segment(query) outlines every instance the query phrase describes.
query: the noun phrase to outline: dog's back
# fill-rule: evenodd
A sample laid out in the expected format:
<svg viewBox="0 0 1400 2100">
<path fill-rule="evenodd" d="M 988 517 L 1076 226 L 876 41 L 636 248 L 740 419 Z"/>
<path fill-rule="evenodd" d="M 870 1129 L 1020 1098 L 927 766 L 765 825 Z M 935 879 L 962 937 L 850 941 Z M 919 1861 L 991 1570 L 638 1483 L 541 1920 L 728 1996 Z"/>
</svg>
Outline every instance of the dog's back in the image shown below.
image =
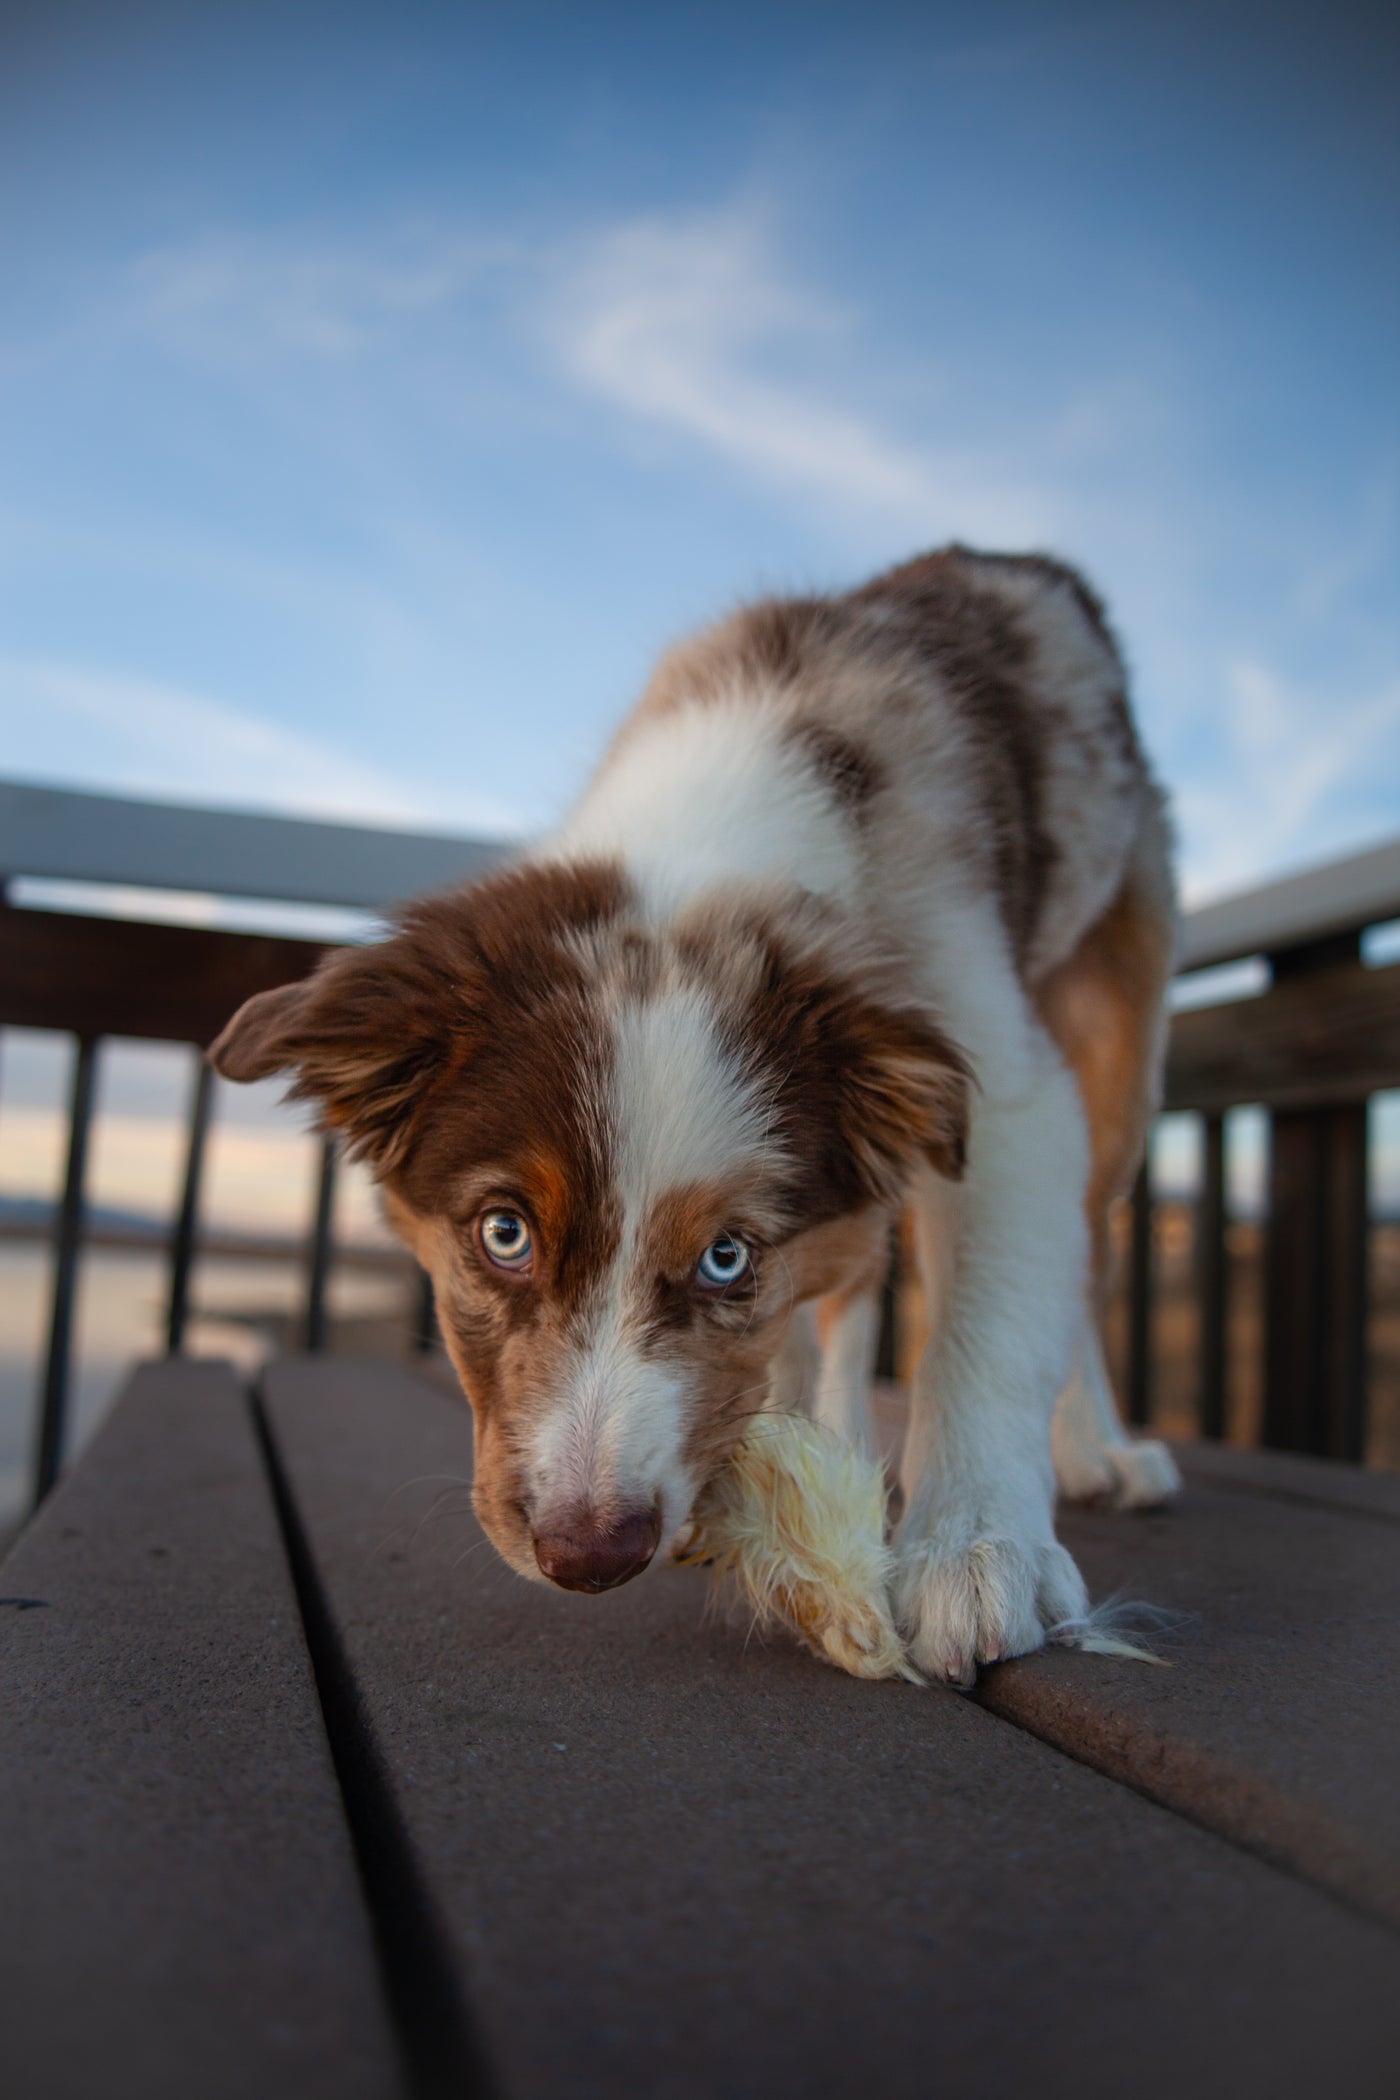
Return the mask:
<svg viewBox="0 0 1400 2100">
<path fill-rule="evenodd" d="M 644 857 L 650 831 L 673 882 L 687 861 L 686 835 L 696 837 L 692 882 L 783 876 L 862 908 L 886 935 L 918 940 L 920 893 L 978 876 L 996 895 L 1009 943 L 1024 980 L 1035 985 L 1064 960 L 1119 893 L 1134 860 L 1147 869 L 1155 909 L 1169 923 L 1171 904 L 1162 803 L 1131 723 L 1122 663 L 1097 600 L 1073 570 L 1042 556 L 988 556 L 955 547 L 911 561 L 846 596 L 762 601 L 668 653 L 564 836 L 570 846 L 605 842 Z"/>
</svg>

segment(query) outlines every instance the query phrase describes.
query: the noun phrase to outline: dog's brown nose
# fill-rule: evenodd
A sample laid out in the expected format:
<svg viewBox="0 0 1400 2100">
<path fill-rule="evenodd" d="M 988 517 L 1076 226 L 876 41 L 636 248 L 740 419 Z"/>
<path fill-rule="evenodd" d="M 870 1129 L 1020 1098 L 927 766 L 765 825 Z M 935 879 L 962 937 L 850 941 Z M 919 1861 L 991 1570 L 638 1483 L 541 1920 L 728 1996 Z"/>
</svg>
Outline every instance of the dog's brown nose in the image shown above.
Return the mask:
<svg viewBox="0 0 1400 2100">
<path fill-rule="evenodd" d="M 537 1562 L 545 1577 L 566 1589 L 596 1593 L 619 1586 L 646 1568 L 656 1551 L 660 1533 L 660 1510 L 653 1508 L 605 1518 L 584 1509 L 576 1518 L 538 1535 L 534 1541 Z"/>
</svg>

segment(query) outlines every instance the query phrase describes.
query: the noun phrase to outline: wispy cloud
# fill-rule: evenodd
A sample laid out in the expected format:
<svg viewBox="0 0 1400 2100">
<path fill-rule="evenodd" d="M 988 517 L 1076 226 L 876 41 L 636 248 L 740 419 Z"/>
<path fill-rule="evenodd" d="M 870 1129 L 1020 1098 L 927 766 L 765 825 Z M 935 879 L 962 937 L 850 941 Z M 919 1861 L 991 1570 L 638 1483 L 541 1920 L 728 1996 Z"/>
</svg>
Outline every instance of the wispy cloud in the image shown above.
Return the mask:
<svg viewBox="0 0 1400 2100">
<path fill-rule="evenodd" d="M 1378 832 L 1393 822 L 1391 786 L 1400 760 L 1400 680 L 1355 700 L 1292 689 L 1262 662 L 1242 658 L 1228 667 L 1223 730 L 1226 745 L 1177 784 L 1175 796 L 1190 898 L 1214 896 L 1306 859 L 1353 849 L 1368 829 Z M 1366 806 L 1376 788 L 1374 813 Z"/>
<path fill-rule="evenodd" d="M 418 329 L 456 308 L 477 290 L 490 270 L 516 257 L 511 244 L 454 232 L 403 229 L 349 243 L 290 232 L 218 231 L 136 257 L 126 273 L 119 304 L 128 324 L 179 349 L 222 362 L 351 360 L 406 329 Z"/>
<path fill-rule="evenodd" d="M 1039 539 L 1052 530 L 1055 506 L 1046 491 L 1009 472 L 1002 463 L 951 447 L 934 453 L 911 444 L 821 386 L 791 376 L 856 328 L 856 316 L 791 281 L 753 217 L 734 212 L 698 217 L 647 217 L 596 235 L 563 262 L 548 319 L 559 361 L 573 381 L 628 416 L 672 429 L 719 455 L 748 478 L 881 518 L 919 538 L 951 531 L 1013 542 Z"/>
<path fill-rule="evenodd" d="M 49 660 L 0 658 L 0 711 L 14 724 L 28 723 L 23 743 L 24 770 L 35 776 L 94 779 L 116 789 L 177 796 L 203 803 L 247 806 L 388 823 L 423 824 L 444 820 L 446 798 L 363 762 L 330 741 L 210 697 L 139 677 Z M 454 793 L 449 806 L 452 828 L 504 835 L 518 829 L 513 813 Z"/>
<path fill-rule="evenodd" d="M 921 378 L 925 403 L 945 402 L 943 431 L 914 439 L 870 405 L 880 366 L 873 316 L 797 279 L 767 214 L 744 204 L 714 210 L 651 214 L 544 240 L 454 226 L 377 228 L 352 244 L 297 230 L 223 231 L 137 257 L 128 267 L 116 305 L 125 324 L 179 357 L 261 381 L 362 374 L 383 359 L 392 382 L 389 399 L 429 405 L 445 435 L 480 363 L 513 365 L 543 336 L 545 396 L 560 380 L 636 425 L 668 430 L 710 455 L 741 481 L 911 543 L 955 535 L 1002 545 L 1064 541 L 1070 510 L 1065 469 L 1077 456 L 1108 451 L 1145 415 L 1142 381 L 1121 376 L 1071 399 L 1047 401 L 1037 423 L 996 440 L 958 420 L 952 376 L 928 359 Z M 372 392 L 356 396 L 357 447 L 384 404 Z"/>
<path fill-rule="evenodd" d="M 498 576 L 536 561 L 538 504 L 587 502 L 602 432 L 617 472 L 667 475 L 702 507 L 711 498 L 696 465 L 716 467 L 734 490 L 763 492 L 797 527 L 774 520 L 775 565 L 810 558 L 809 522 L 853 561 L 950 536 L 1003 545 L 1049 544 L 1075 552 L 1104 577 L 1159 710 L 1158 741 L 1172 752 L 1188 876 L 1198 896 L 1348 844 L 1393 822 L 1400 687 L 1388 681 L 1389 627 L 1371 611 L 1372 646 L 1359 649 L 1357 610 L 1394 547 L 1394 462 L 1382 460 L 1351 535 L 1318 527 L 1323 553 L 1292 549 L 1292 587 L 1246 601 L 1221 589 L 1201 548 L 1209 543 L 1209 472 L 1189 395 L 1127 335 L 1081 387 L 1054 391 L 1033 368 L 1009 408 L 922 342 L 889 349 L 899 385 L 880 391 L 887 318 L 802 276 L 770 210 L 735 204 L 529 234 L 457 221 L 363 228 L 353 239 L 301 229 L 218 231 L 130 262 L 116 303 L 140 344 L 245 391 L 276 461 L 305 460 L 323 512 L 351 516 L 373 556 L 350 581 L 348 608 L 321 586 L 327 632 L 366 629 L 363 657 L 388 664 L 403 689 L 434 659 L 432 635 L 452 625 L 469 571 L 473 609 L 487 608 Z M 443 805 L 432 781 L 391 778 L 327 741 L 220 700 L 49 660 L 0 667 L 0 700 L 55 713 L 53 774 L 75 777 L 73 722 L 102 722 L 106 734 L 88 774 L 147 789 L 291 808 L 510 829 L 513 813 Z M 455 525 L 460 492 L 502 484 L 474 473 L 480 442 L 498 443 L 504 426 L 512 445 L 506 520 L 483 562 Z M 284 564 L 263 564 L 253 536 L 236 549 L 239 593 L 285 597 Z M 1324 657 L 1312 630 L 1331 629 L 1337 673 L 1358 697 L 1349 703 L 1300 686 Z M 1218 676 L 1218 707 L 1204 732 L 1182 697 L 1210 682 L 1231 636 L 1246 647 Z M 1276 546 L 1287 524 L 1255 516 L 1230 491 L 1230 526 Z M 422 618 L 400 614 L 428 574 Z M 516 725 L 492 720 L 489 735 L 506 743 Z M 344 555 L 338 541 L 324 557 L 328 577 Z M 534 756 L 521 734 L 521 777 Z M 493 636 L 484 611 L 472 639 Z"/>
</svg>

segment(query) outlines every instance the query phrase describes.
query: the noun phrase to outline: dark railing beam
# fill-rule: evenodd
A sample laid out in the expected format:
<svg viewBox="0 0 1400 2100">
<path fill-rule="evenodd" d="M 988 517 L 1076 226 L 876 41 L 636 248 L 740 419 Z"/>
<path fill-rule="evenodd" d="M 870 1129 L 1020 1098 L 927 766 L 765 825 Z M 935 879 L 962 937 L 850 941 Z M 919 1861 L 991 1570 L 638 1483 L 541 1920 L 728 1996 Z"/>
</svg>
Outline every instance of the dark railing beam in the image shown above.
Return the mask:
<svg viewBox="0 0 1400 2100">
<path fill-rule="evenodd" d="M 1132 1192 L 1129 1280 L 1129 1333 L 1127 1387 L 1127 1417 L 1134 1426 L 1147 1426 L 1151 1419 L 1151 1389 L 1153 1309 L 1153 1205 L 1149 1157 L 1144 1160 Z"/>
<path fill-rule="evenodd" d="M 1264 1441 L 1267 1446 L 1320 1456 L 1358 1460 L 1364 1453 L 1365 1431 L 1367 1266 L 1366 1105 L 1348 1104 L 1328 1109 L 1278 1112 L 1272 1117 L 1269 1216 L 1266 1257 Z"/>
<path fill-rule="evenodd" d="M 333 1251 L 333 1220 L 337 1159 L 336 1140 L 327 1134 L 321 1145 L 315 1213 L 309 1255 L 304 1334 L 304 1345 L 309 1354 L 325 1351 L 327 1336 L 327 1288 Z"/>
<path fill-rule="evenodd" d="M 430 1355 L 437 1345 L 438 1331 L 434 1287 L 431 1277 L 425 1269 L 420 1275 L 412 1343 L 414 1354 Z"/>
<path fill-rule="evenodd" d="M 1196 1263 L 1200 1321 L 1200 1370 L 1199 1417 L 1201 1434 L 1218 1440 L 1225 1435 L 1227 1423 L 1227 1363 L 1229 1302 L 1228 1231 L 1224 1116 L 1213 1114 L 1203 1117 L 1202 1180 L 1197 1219 Z"/>
<path fill-rule="evenodd" d="M 188 1310 L 188 1297 L 196 1244 L 199 1200 L 212 1101 L 214 1073 L 202 1057 L 197 1065 L 188 1126 L 186 1159 L 181 1201 L 172 1246 L 167 1335 L 168 1353 L 177 1355 L 182 1349 Z"/>
<path fill-rule="evenodd" d="M 1264 1404 L 1263 1441 L 1273 1447 L 1347 1460 L 1364 1456 L 1366 1421 L 1366 1340 L 1369 1252 L 1367 1185 L 1367 1103 L 1340 1095 L 1296 1107 L 1275 1106 L 1271 1120 L 1270 1199 L 1266 1254 Z M 1322 1029 L 1346 1031 L 1330 994 L 1348 976 L 1376 981 L 1392 977 L 1392 971 L 1366 972 L 1361 965 L 1361 932 L 1351 931 L 1294 947 L 1271 958 L 1275 984 L 1285 995 L 1312 1000 Z"/>
<path fill-rule="evenodd" d="M 49 1341 L 41 1391 L 39 1430 L 34 1470 L 33 1499 L 37 1507 L 55 1484 L 62 1465 L 70 1375 L 72 1329 L 84 1205 L 84 1185 L 95 1081 L 98 1041 L 94 1036 L 78 1039 L 72 1076 L 68 1149 L 64 1186 L 56 1227 Z"/>
<path fill-rule="evenodd" d="M 105 1035 L 208 1045 L 247 997 L 306 976 L 327 951 L 324 943 L 187 926 L 153 924 L 12 907 L 0 901 L 0 1017 L 6 1024 L 82 1035 Z"/>
<path fill-rule="evenodd" d="M 899 1376 L 899 1309 L 902 1278 L 902 1248 L 899 1227 L 891 1227 L 885 1276 L 881 1294 L 880 1317 L 876 1350 L 875 1374 L 879 1378 L 893 1382 Z"/>
</svg>

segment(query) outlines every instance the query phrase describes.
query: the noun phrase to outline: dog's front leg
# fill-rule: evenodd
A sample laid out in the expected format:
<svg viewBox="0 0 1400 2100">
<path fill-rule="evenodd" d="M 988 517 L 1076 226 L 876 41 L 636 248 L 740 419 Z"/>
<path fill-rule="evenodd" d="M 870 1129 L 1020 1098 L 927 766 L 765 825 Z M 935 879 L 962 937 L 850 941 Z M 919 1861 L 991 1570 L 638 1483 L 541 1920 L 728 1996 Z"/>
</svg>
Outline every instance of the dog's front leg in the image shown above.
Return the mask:
<svg viewBox="0 0 1400 2100">
<path fill-rule="evenodd" d="M 1083 1207 L 1088 1145 L 1077 1088 L 1048 1040 L 1036 1032 L 1026 1046 L 1014 1092 L 989 1085 L 975 1106 L 965 1178 L 956 1186 L 928 1173 L 913 1192 L 921 1270 L 940 1317 L 914 1381 L 903 1471 L 906 1513 L 900 1536 L 896 1605 L 916 1665 L 930 1675 L 965 1686 L 973 1681 L 977 1664 L 1039 1649 L 1049 1626 L 1086 1610 L 1085 1587 L 1071 1558 L 1054 1540 L 1050 1426 L 1054 1403 L 1071 1361 L 1084 1283 L 1086 1237 Z"/>
</svg>

